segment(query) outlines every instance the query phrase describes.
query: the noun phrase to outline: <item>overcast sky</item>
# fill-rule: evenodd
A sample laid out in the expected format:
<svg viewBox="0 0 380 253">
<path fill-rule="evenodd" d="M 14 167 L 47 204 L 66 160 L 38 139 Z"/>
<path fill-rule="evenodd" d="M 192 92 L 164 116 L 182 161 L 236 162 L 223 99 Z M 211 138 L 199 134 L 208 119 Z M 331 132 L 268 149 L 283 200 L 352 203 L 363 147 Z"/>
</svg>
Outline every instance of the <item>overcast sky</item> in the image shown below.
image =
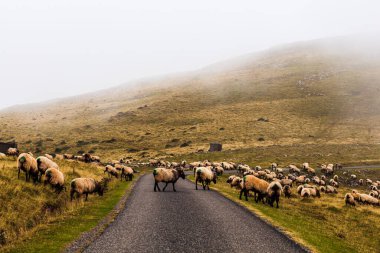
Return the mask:
<svg viewBox="0 0 380 253">
<path fill-rule="evenodd" d="M 264 49 L 282 43 L 363 32 L 372 32 L 380 30 L 380 2 L 375 0 L 339 1 L 313 1 L 309 0 L 289 1 L 250 1 L 194 0 L 190 1 L 172 0 L 146 1 L 106 0 L 102 1 L 90 0 L 0 0 L 0 108 L 12 105 L 41 101 L 53 98 L 79 94 L 113 86 L 143 77 L 196 69 L 224 59 Z"/>
</svg>

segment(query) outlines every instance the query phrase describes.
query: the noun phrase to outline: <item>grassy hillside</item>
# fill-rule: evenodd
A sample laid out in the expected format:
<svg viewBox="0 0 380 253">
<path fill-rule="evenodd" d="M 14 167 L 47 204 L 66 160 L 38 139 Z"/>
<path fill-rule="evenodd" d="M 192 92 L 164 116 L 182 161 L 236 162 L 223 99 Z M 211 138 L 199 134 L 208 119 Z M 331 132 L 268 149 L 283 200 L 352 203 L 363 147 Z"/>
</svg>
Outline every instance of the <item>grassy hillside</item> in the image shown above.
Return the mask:
<svg viewBox="0 0 380 253">
<path fill-rule="evenodd" d="M 195 72 L 152 80 L 140 81 L 134 86 L 122 86 L 96 93 L 36 105 L 16 107 L 0 112 L 0 140 L 17 140 L 23 149 L 31 150 L 38 154 L 42 150 L 61 153 L 65 152 L 76 153 L 80 151 L 93 152 L 107 158 L 114 156 L 131 156 L 141 158 L 159 156 L 182 155 L 208 149 L 209 142 L 216 141 L 223 143 L 226 150 L 265 148 L 269 154 L 281 147 L 308 145 L 312 152 L 323 152 L 323 145 L 353 147 L 366 144 L 371 148 L 356 160 L 377 160 L 373 153 L 380 141 L 380 127 L 377 123 L 380 119 L 380 60 L 376 57 L 379 47 L 371 47 L 370 52 L 362 52 L 350 38 L 337 38 L 330 40 L 321 40 L 287 45 L 211 66 Z M 300 148 L 294 155 L 306 155 Z"/>
<path fill-rule="evenodd" d="M 36 185 L 30 182 L 25 182 L 25 178 L 23 172 L 19 180 L 17 177 L 17 172 L 16 161 L 12 159 L 0 160 L 0 203 L 0 252 L 57 252 L 83 232 L 92 228 L 106 215 L 110 212 L 124 194 L 130 183 L 122 182 L 114 180 L 108 185 L 108 189 L 102 198 L 97 195 L 90 195 L 88 202 L 84 202 L 83 199 L 70 202 L 70 198 L 69 194 L 70 188 L 69 184 L 72 179 L 78 177 L 88 177 L 99 179 L 104 176 L 103 169 L 95 165 L 91 165 L 77 162 L 57 161 L 63 174 L 64 172 L 67 190 L 57 194 L 48 185 L 38 184 Z"/>
</svg>

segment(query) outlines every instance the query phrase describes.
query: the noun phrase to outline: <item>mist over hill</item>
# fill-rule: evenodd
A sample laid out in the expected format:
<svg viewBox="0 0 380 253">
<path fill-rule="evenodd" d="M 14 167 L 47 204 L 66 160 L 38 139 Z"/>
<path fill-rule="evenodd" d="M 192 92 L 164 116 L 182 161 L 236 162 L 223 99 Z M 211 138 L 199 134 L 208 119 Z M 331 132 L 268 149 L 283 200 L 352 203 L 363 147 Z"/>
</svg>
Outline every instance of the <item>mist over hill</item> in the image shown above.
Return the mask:
<svg viewBox="0 0 380 253">
<path fill-rule="evenodd" d="M 380 54 L 379 35 L 365 35 L 330 38 L 282 45 L 268 50 L 216 63 L 196 71 L 136 81 L 109 89 L 88 94 L 31 105 L 17 106 L 0 111 L 0 141 L 16 139 L 23 149 L 30 149 L 35 152 L 69 152 L 88 151 L 107 156 L 119 154 L 143 157 L 194 152 L 207 148 L 208 142 L 217 141 L 223 143 L 226 150 L 258 147 L 324 144 L 345 145 L 380 143 Z"/>
</svg>

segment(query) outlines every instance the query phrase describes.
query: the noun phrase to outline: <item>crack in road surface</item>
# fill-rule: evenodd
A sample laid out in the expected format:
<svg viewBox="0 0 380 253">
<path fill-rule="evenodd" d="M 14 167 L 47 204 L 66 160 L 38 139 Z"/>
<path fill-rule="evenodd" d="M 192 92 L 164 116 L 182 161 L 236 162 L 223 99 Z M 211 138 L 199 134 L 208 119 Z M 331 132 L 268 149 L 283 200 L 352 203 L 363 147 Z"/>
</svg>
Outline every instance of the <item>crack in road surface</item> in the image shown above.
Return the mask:
<svg viewBox="0 0 380 253">
<path fill-rule="evenodd" d="M 303 248 L 269 225 L 243 208 L 217 193 L 212 191 L 195 190 L 194 184 L 180 178 L 176 185 L 177 192 L 172 192 L 172 186 L 168 185 L 166 192 L 153 192 L 153 175 L 145 175 L 138 182 L 129 198 L 125 208 L 108 228 L 84 252 L 307 252 Z"/>
</svg>

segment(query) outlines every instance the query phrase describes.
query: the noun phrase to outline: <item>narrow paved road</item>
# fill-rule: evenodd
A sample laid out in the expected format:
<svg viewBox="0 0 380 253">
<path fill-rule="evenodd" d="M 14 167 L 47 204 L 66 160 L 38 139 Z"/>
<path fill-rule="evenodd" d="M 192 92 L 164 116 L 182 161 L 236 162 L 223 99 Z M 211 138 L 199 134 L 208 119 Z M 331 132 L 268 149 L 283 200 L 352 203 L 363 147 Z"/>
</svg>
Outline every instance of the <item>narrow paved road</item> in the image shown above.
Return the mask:
<svg viewBox="0 0 380 253">
<path fill-rule="evenodd" d="M 176 185 L 177 192 L 173 192 L 170 184 L 166 192 L 153 192 L 153 175 L 145 175 L 140 179 L 128 201 L 126 207 L 100 237 L 87 248 L 84 252 L 224 252 L 305 252 L 302 248 L 274 229 L 244 209 L 213 191 L 194 190 L 194 184 L 180 179 Z"/>
</svg>

